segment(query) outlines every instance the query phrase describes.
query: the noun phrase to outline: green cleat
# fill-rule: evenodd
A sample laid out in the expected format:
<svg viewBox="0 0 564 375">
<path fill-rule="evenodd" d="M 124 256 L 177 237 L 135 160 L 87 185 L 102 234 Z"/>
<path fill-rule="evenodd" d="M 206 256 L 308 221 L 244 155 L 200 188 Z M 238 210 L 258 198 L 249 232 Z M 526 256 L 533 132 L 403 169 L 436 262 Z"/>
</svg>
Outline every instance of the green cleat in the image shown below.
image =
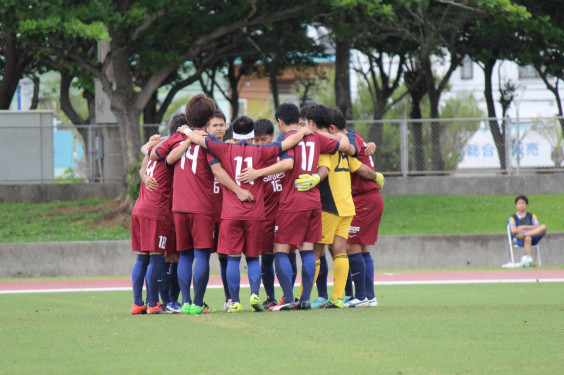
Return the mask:
<svg viewBox="0 0 564 375">
<path fill-rule="evenodd" d="M 264 310 L 264 308 L 261 303 L 258 295 L 254 294 L 252 294 L 250 298 L 250 304 L 253 312 L 263 312 Z"/>
<path fill-rule="evenodd" d="M 344 308 L 344 304 L 342 299 L 340 298 L 334 301 L 330 299 L 329 301 L 328 301 L 323 305 L 319 308 Z"/>
<path fill-rule="evenodd" d="M 189 303 L 185 303 L 182 305 L 181 312 L 183 314 L 190 314 L 191 304 Z"/>
<path fill-rule="evenodd" d="M 241 302 L 233 302 L 230 307 L 228 311 L 228 313 L 238 313 L 242 311 L 242 307 L 240 303 Z"/>
<path fill-rule="evenodd" d="M 203 306 L 198 306 L 194 304 L 193 303 L 190 307 L 190 314 L 209 314 L 213 312 L 213 309 L 212 309 L 204 302 Z"/>
</svg>

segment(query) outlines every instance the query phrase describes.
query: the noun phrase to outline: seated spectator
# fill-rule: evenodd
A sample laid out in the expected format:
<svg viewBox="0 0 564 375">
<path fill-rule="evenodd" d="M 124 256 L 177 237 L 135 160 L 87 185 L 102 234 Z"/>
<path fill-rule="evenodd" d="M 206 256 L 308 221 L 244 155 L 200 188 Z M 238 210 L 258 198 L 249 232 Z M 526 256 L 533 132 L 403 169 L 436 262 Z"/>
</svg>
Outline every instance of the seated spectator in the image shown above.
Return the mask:
<svg viewBox="0 0 564 375">
<path fill-rule="evenodd" d="M 540 225 L 536 215 L 527 211 L 528 199 L 525 195 L 518 195 L 515 200 L 515 204 L 518 211 L 509 218 L 510 230 L 514 237 L 517 245 L 523 247 L 525 255 L 522 257 L 519 265 L 524 267 L 533 265 L 532 250 L 532 246 L 536 246 L 546 233 L 546 225 Z"/>
</svg>

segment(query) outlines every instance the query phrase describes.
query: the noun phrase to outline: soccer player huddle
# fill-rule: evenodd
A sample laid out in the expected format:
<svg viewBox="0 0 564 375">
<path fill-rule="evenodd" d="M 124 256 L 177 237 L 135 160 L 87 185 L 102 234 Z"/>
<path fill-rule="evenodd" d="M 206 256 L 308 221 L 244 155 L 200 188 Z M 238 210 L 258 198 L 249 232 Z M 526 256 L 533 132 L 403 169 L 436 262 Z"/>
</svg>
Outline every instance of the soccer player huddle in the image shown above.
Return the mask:
<svg viewBox="0 0 564 375">
<path fill-rule="evenodd" d="M 141 149 L 145 155 L 140 172 L 142 180 L 139 197 L 132 212 L 132 250 L 138 253 L 132 272 L 133 298 L 132 314 L 160 314 L 164 313 L 205 314 L 214 311 L 204 300 L 209 279 L 211 254 L 217 252 L 225 294 L 224 309 L 230 313 L 242 312 L 243 308 L 240 298 L 240 256 L 245 255 L 251 292 L 249 303 L 252 311 L 308 310 L 313 308 L 374 307 L 378 304 L 374 291 L 374 265 L 369 248 L 377 241 L 378 229 L 383 210 L 383 201 L 379 191 L 384 186 L 384 176 L 375 171 L 371 156 L 376 148 L 373 143 L 367 145 L 357 132 L 347 130 L 345 118 L 338 109 L 316 104 L 298 108 L 295 104 L 285 103 L 276 108 L 275 117 L 281 135 L 274 142 L 274 124 L 266 119 L 253 120 L 245 116 L 232 121 L 233 139 L 225 142 L 226 118 L 216 107 L 213 100 L 203 95 L 196 95 L 187 102 L 184 115 L 176 115 L 172 120 L 168 136 L 154 135 Z M 325 252 L 327 246 L 332 256 L 334 267 L 332 296 L 327 293 L 328 266 Z M 294 296 L 298 251 L 302 264 L 299 296 Z M 275 294 L 276 277 L 284 295 L 277 301 Z M 318 298 L 310 302 L 313 285 L 317 286 Z M 259 295 L 262 281 L 266 297 L 262 303 Z M 146 304 L 141 297 L 146 282 Z"/>
</svg>

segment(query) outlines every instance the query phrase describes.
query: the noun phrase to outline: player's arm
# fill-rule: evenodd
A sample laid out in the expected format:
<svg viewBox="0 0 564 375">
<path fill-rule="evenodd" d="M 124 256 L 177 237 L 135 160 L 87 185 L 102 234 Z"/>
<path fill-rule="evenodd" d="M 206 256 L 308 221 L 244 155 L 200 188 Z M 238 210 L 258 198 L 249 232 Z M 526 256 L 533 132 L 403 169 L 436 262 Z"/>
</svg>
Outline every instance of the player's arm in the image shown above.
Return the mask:
<svg viewBox="0 0 564 375">
<path fill-rule="evenodd" d="M 221 163 L 213 163 L 210 167 L 214 175 L 218 180 L 221 184 L 236 194 L 240 201 L 245 202 L 250 202 L 254 201 L 254 197 L 250 191 L 241 188 L 229 175 L 222 166 Z"/>
<path fill-rule="evenodd" d="M 281 143 L 282 151 L 285 151 L 295 146 L 302 140 L 304 136 L 311 134 L 313 134 L 313 130 L 307 126 L 302 126 L 297 132 L 292 134 L 284 139 Z"/>
<path fill-rule="evenodd" d="M 329 170 L 328 167 L 324 166 L 319 166 L 317 170 L 317 174 L 319 177 L 320 182 L 323 181 L 327 178 Z"/>
<path fill-rule="evenodd" d="M 307 191 L 312 189 L 316 186 L 322 181 L 327 178 L 330 166 L 330 156 L 327 154 L 320 154 L 318 162 L 317 173 L 311 174 L 302 174 L 294 181 L 294 185 L 298 191 Z"/>
<path fill-rule="evenodd" d="M 242 173 L 237 177 L 238 181 L 245 183 L 248 183 L 262 177 L 288 171 L 293 168 L 294 164 L 294 159 L 290 158 L 286 158 L 276 163 L 264 168 L 260 169 L 247 168 L 243 169 Z"/>
<path fill-rule="evenodd" d="M 342 152 L 348 155 L 353 155 L 353 157 L 356 153 L 356 148 L 352 145 L 351 145 L 349 140 L 347 136 L 345 134 L 341 133 L 337 133 L 333 134 L 326 132 L 318 132 L 317 134 L 323 135 L 325 137 L 331 139 L 336 140 L 339 142 L 339 146 L 337 150 Z"/>
<path fill-rule="evenodd" d="M 158 184 L 157 180 L 153 177 L 152 176 L 148 176 L 146 172 L 146 168 L 148 160 L 149 160 L 147 156 L 145 156 L 143 160 L 139 171 L 141 180 L 145 185 L 148 191 L 149 190 L 154 190 L 158 189 Z"/>
<path fill-rule="evenodd" d="M 206 149 L 208 148 L 206 143 L 206 139 L 205 137 L 207 133 L 198 130 L 194 131 L 188 128 L 183 130 L 184 134 L 186 134 L 192 143 L 193 143 L 197 144 Z"/>
<path fill-rule="evenodd" d="M 161 139 L 161 135 L 159 134 L 154 134 L 154 135 L 150 137 L 149 141 L 141 147 L 141 153 L 146 155 L 149 148 L 156 145 L 160 143 Z"/>
<path fill-rule="evenodd" d="M 174 165 L 182 156 L 187 150 L 190 147 L 191 143 L 189 139 L 187 139 L 181 143 L 176 147 L 172 150 L 170 152 L 166 158 L 166 163 L 169 165 Z M 187 125 L 182 125 L 178 130 L 177 132 L 180 133 L 189 128 Z"/>
</svg>

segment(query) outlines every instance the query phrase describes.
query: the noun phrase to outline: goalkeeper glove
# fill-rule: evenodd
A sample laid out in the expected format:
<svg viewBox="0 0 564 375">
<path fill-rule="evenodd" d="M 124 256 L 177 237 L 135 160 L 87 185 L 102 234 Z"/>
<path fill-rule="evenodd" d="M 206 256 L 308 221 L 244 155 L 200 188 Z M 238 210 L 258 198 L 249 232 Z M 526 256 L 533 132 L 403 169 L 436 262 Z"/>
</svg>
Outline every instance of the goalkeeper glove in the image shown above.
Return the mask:
<svg viewBox="0 0 564 375">
<path fill-rule="evenodd" d="M 298 191 L 306 191 L 310 190 L 316 186 L 320 181 L 320 179 L 319 175 L 315 174 L 311 175 L 307 174 L 301 174 L 295 181 L 295 187 L 296 187 Z"/>
<path fill-rule="evenodd" d="M 383 188 L 385 181 L 384 175 L 378 172 L 376 172 L 376 176 L 375 181 L 377 184 L 380 190 Z"/>
</svg>

